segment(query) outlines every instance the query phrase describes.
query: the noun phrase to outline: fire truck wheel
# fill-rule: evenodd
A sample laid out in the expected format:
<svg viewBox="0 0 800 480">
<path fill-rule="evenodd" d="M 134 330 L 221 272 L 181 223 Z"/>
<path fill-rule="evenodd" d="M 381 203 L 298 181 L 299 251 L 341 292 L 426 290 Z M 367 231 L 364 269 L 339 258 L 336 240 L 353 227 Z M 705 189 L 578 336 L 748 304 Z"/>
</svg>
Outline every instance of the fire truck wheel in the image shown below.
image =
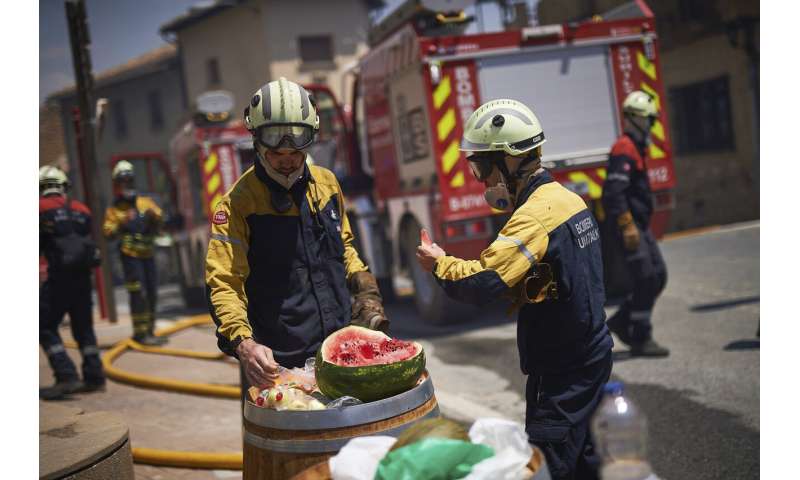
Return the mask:
<svg viewBox="0 0 800 480">
<path fill-rule="evenodd" d="M 402 232 L 403 249 L 408 263 L 408 268 L 414 287 L 414 300 L 418 311 L 427 324 L 444 325 L 463 321 L 464 318 L 468 318 L 471 308 L 467 305 L 455 301 L 448 297 L 442 289 L 435 281 L 432 275 L 421 267 L 416 259 L 416 248 L 419 243 L 419 235 L 420 227 L 413 219 Z"/>
</svg>

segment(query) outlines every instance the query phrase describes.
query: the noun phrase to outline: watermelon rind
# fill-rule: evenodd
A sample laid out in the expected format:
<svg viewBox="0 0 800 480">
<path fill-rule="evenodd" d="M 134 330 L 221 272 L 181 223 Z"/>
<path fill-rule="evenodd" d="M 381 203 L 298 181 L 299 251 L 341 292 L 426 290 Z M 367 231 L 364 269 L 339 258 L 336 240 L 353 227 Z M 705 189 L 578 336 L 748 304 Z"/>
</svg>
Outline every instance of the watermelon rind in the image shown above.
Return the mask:
<svg viewBox="0 0 800 480">
<path fill-rule="evenodd" d="M 323 360 L 323 353 L 326 349 L 325 345 L 330 341 L 335 341 L 337 334 L 346 333 L 348 329 L 359 329 L 367 332 L 354 331 L 374 338 L 376 333 L 386 338 L 390 338 L 380 332 L 376 332 L 362 327 L 354 326 L 348 326 L 330 335 L 317 352 L 315 369 L 317 384 L 323 394 L 332 399 L 347 396 L 354 397 L 365 403 L 390 397 L 408 390 L 414 387 L 425 369 L 425 356 L 423 348 L 417 342 L 413 342 L 418 351 L 417 355 L 405 360 L 389 364 L 352 367 L 340 366 Z"/>
</svg>

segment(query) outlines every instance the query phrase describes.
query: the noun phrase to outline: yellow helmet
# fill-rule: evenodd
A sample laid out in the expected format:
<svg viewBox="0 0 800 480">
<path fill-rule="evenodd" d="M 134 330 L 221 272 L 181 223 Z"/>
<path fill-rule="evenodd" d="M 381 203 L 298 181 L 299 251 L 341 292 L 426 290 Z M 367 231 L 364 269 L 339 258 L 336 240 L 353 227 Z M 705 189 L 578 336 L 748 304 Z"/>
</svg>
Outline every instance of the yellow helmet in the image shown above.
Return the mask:
<svg viewBox="0 0 800 480">
<path fill-rule="evenodd" d="M 245 126 L 254 136 L 255 141 L 270 149 L 276 149 L 288 141 L 290 147 L 301 149 L 309 146 L 313 142 L 315 134 L 319 131 L 320 122 L 312 96 L 302 86 L 283 77 L 276 81 L 269 82 L 253 94 L 250 104 L 245 110 L 244 117 Z"/>
<path fill-rule="evenodd" d="M 623 103 L 623 112 L 625 113 L 642 117 L 656 117 L 658 113 L 654 99 L 652 96 L 640 90 L 635 90 L 626 97 Z"/>
<path fill-rule="evenodd" d="M 483 104 L 470 116 L 466 123 L 460 150 L 467 152 L 482 152 L 503 151 L 510 155 L 520 155 L 536 148 L 546 142 L 541 124 L 536 116 L 530 108 L 518 101 L 509 99 L 496 99 Z"/>
<path fill-rule="evenodd" d="M 41 167 L 39 170 L 39 179 L 40 195 L 57 194 L 64 195 L 69 185 L 69 181 L 67 175 L 60 169 L 54 166 L 47 165 Z"/>
</svg>

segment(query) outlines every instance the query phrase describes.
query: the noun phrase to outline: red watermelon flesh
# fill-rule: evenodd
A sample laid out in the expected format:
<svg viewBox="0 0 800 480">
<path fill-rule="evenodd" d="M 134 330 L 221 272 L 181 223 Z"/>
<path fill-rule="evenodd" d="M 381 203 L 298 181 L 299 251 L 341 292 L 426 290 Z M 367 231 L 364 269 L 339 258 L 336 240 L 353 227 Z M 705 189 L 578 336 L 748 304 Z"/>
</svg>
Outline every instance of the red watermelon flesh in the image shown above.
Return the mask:
<svg viewBox="0 0 800 480">
<path fill-rule="evenodd" d="M 418 347 L 412 342 L 388 338 L 374 339 L 364 339 L 363 333 L 350 335 L 344 334 L 336 338 L 339 343 L 333 343 L 328 346 L 327 352 L 323 352 L 324 357 L 330 362 L 336 365 L 349 367 L 373 365 L 381 365 L 393 363 L 409 359 L 418 353 Z"/>
</svg>

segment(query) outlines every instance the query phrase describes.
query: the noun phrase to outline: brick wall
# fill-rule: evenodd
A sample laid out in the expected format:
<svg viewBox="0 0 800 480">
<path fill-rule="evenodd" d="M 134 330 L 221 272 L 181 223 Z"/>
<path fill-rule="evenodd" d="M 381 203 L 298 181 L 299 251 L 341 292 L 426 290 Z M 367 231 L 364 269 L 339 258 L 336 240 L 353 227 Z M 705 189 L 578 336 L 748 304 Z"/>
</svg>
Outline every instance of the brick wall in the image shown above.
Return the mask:
<svg viewBox="0 0 800 480">
<path fill-rule="evenodd" d="M 39 167 L 46 165 L 55 165 L 66 171 L 68 170 L 68 164 L 64 139 L 64 132 L 61 119 L 60 109 L 58 105 L 54 103 L 44 103 L 39 110 L 39 120 L 40 124 L 39 131 Z"/>
</svg>

